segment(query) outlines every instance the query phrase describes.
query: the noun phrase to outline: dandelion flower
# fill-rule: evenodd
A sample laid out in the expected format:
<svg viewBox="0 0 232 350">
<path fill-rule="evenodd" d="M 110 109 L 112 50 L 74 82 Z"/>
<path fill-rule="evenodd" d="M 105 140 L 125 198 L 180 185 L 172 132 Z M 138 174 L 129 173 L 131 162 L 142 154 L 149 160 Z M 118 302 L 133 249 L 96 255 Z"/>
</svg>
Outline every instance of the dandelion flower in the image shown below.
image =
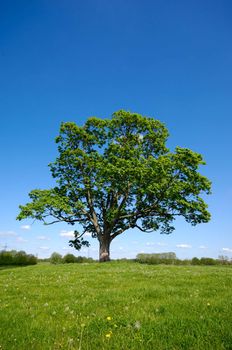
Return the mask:
<svg viewBox="0 0 232 350">
<path fill-rule="evenodd" d="M 107 318 L 108 321 L 111 321 L 112 319 L 109 315 Z"/>
<path fill-rule="evenodd" d="M 69 338 L 68 341 L 68 342 L 69 345 L 73 344 L 74 340 L 73 338 Z"/>
<path fill-rule="evenodd" d="M 105 337 L 109 339 L 112 335 L 112 331 L 108 331 L 110 332 L 106 334 Z"/>
<path fill-rule="evenodd" d="M 141 328 L 141 323 L 138 321 L 136 321 L 134 325 L 134 328 L 138 330 Z"/>
</svg>

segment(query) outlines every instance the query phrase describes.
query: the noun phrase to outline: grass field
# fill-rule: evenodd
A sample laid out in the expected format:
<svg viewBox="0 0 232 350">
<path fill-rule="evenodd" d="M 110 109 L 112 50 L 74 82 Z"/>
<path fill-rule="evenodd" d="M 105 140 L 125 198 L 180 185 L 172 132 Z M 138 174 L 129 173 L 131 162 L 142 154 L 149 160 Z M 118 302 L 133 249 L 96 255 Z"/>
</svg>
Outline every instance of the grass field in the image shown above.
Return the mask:
<svg viewBox="0 0 232 350">
<path fill-rule="evenodd" d="M 142 265 L 131 262 L 113 262 L 109 263 L 49 265 L 43 264 L 21 268 L 13 268 L 0 270 L 0 350 L 73 349 L 81 350 L 110 349 L 118 350 L 135 349 L 154 350 L 165 349 L 169 350 L 190 349 L 214 350 L 219 349 L 232 349 L 232 267 L 215 266 L 154 266 Z"/>
</svg>

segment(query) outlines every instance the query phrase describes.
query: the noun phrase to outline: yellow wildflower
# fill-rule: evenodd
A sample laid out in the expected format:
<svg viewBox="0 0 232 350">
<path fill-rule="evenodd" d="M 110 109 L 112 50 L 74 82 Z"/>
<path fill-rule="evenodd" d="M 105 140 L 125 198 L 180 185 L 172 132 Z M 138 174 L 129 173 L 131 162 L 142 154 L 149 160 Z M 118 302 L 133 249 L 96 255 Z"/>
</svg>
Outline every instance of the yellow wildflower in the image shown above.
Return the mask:
<svg viewBox="0 0 232 350">
<path fill-rule="evenodd" d="M 109 315 L 107 318 L 108 321 L 111 321 L 112 319 Z"/>
<path fill-rule="evenodd" d="M 110 332 L 106 334 L 105 337 L 109 339 L 112 335 L 112 331 L 108 331 Z"/>
</svg>

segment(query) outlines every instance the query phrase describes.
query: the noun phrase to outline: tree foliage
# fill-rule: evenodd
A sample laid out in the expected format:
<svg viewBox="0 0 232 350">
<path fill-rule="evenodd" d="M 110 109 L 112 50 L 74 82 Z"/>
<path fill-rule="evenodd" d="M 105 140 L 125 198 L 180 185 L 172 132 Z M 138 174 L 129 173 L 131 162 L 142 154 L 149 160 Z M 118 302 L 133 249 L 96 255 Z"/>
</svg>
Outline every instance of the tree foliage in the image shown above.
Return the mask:
<svg viewBox="0 0 232 350">
<path fill-rule="evenodd" d="M 109 119 L 89 118 L 83 126 L 79 126 L 72 122 L 62 123 L 59 135 L 56 139 L 59 154 L 55 162 L 49 165 L 52 175 L 58 183 L 54 188 L 46 190 L 35 189 L 29 193 L 31 201 L 25 205 L 20 207 L 19 220 L 30 217 L 42 221 L 47 224 L 51 224 L 62 221 L 73 225 L 78 222 L 83 228 L 81 235 L 75 230 L 75 239 L 70 243 L 78 249 L 89 243 L 82 237 L 87 231 L 100 242 L 100 260 L 109 260 L 109 247 L 112 240 L 130 228 L 136 228 L 144 232 L 157 231 L 168 234 L 174 230 L 173 222 L 177 216 L 183 216 L 187 222 L 193 225 L 210 221 L 210 215 L 201 194 L 210 194 L 210 181 L 198 172 L 199 166 L 205 164 L 201 155 L 186 148 L 176 147 L 174 152 L 169 151 L 166 146 L 168 132 L 164 124 L 155 119 L 124 111 L 118 111 Z"/>
<path fill-rule="evenodd" d="M 26 254 L 26 252 L 24 251 L 17 251 L 13 250 L 9 251 L 2 250 L 1 252 L 0 250 L 0 266 L 9 265 L 24 266 L 29 265 L 33 265 L 37 264 L 37 259 L 34 255 L 30 254 Z"/>
</svg>

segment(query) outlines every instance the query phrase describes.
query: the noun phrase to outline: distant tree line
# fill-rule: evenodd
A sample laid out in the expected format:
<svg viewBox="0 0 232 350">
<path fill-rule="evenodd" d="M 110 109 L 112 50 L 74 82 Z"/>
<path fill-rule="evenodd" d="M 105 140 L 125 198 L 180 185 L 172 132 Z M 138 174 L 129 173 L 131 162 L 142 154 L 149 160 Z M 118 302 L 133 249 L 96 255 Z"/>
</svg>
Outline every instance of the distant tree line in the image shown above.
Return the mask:
<svg viewBox="0 0 232 350">
<path fill-rule="evenodd" d="M 28 254 L 24 251 L 18 251 L 14 250 L 8 251 L 3 250 L 1 251 L 0 252 L 0 266 L 11 266 L 9 265 L 20 266 L 33 265 L 37 264 L 37 259 L 34 255 L 30 254 Z"/>
<path fill-rule="evenodd" d="M 166 253 L 159 253 L 147 254 L 141 253 L 136 256 L 136 261 L 140 263 L 158 265 L 158 264 L 173 265 L 232 265 L 232 259 L 230 259 L 226 256 L 220 255 L 217 260 L 209 257 L 205 257 L 199 258 L 195 257 L 191 259 L 186 259 L 182 260 L 177 258 L 175 253 L 173 252 L 168 252 Z"/>
<path fill-rule="evenodd" d="M 96 261 L 94 259 L 81 256 L 74 256 L 73 254 L 69 253 L 63 256 L 57 252 L 53 252 L 49 258 L 43 259 L 38 259 L 33 254 L 28 254 L 24 251 L 19 251 L 13 250 L 9 251 L 3 250 L 0 253 L 0 266 L 21 266 L 34 265 L 40 262 L 49 262 L 53 264 L 81 263 L 91 263 Z M 117 259 L 114 261 L 133 261 L 138 262 L 144 264 L 149 264 L 156 265 L 160 264 L 171 265 L 232 265 L 232 259 L 226 256 L 221 255 L 216 259 L 208 257 L 204 257 L 200 258 L 195 257 L 191 259 L 186 259 L 182 260 L 177 258 L 176 254 L 173 252 L 166 252 L 162 253 L 155 253 L 149 254 L 141 253 L 137 255 L 135 259 Z"/>
<path fill-rule="evenodd" d="M 77 256 L 77 257 L 70 253 L 67 254 L 62 257 L 62 255 L 56 252 L 53 252 L 50 257 L 50 258 L 46 260 L 53 264 L 71 263 L 84 263 L 88 262 L 88 263 L 93 262 L 95 261 L 91 258 L 89 258 L 81 256 Z"/>
</svg>

